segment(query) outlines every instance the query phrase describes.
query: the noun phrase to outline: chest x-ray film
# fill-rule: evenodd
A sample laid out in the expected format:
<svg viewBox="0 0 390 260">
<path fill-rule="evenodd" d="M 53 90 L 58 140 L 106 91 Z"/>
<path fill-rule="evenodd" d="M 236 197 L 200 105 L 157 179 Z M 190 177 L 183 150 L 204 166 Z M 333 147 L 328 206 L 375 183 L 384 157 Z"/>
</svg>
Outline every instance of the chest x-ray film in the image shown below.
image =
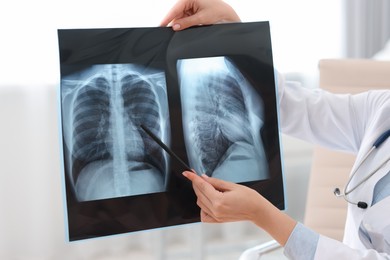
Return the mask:
<svg viewBox="0 0 390 260">
<path fill-rule="evenodd" d="M 70 241 L 199 222 L 199 210 L 191 183 L 180 174 L 188 168 L 213 177 L 245 185 L 258 191 L 280 209 L 284 209 L 284 195 L 275 83 L 269 25 L 267 22 L 225 24 L 197 27 L 178 32 L 163 27 L 143 28 L 75 29 L 58 29 L 61 77 L 59 99 L 62 145 L 63 173 L 67 228 Z"/>
</svg>

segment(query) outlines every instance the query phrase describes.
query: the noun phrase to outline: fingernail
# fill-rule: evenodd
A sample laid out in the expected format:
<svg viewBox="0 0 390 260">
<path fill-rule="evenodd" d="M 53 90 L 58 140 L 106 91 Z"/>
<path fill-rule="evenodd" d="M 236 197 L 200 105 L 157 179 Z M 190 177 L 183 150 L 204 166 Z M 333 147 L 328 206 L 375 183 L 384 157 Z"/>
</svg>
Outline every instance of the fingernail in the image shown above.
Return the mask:
<svg viewBox="0 0 390 260">
<path fill-rule="evenodd" d="M 182 172 L 182 175 L 186 177 L 188 177 L 188 173 L 186 172 Z"/>
<path fill-rule="evenodd" d="M 174 30 L 179 30 L 181 26 L 179 25 L 181 24 L 174 24 L 173 27 Z"/>
<path fill-rule="evenodd" d="M 205 174 L 200 175 L 204 178 L 207 178 L 205 179 L 209 178 L 209 176 Z"/>
</svg>

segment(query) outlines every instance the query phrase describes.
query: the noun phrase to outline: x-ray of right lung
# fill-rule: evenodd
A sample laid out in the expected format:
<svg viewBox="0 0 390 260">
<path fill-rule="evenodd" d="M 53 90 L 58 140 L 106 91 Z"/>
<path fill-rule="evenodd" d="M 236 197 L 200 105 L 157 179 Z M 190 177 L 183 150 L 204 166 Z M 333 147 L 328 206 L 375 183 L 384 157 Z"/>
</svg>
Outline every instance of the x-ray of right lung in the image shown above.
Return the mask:
<svg viewBox="0 0 390 260">
<path fill-rule="evenodd" d="M 208 57 L 204 58 L 183 59 L 178 61 L 177 66 L 183 112 L 183 126 L 185 134 L 186 147 L 191 167 L 197 172 L 206 174 L 221 179 L 234 182 L 246 182 L 267 179 L 269 175 L 267 162 L 262 141 L 259 133 L 264 123 L 264 111 L 262 99 L 240 72 L 226 57 Z"/>
</svg>

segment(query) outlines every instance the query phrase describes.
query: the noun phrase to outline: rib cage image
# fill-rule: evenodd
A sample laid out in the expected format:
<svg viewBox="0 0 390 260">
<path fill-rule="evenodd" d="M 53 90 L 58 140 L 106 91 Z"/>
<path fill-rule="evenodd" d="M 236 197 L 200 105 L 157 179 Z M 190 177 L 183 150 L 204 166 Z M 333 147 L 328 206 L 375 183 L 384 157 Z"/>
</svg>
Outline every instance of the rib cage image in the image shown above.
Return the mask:
<svg viewBox="0 0 390 260">
<path fill-rule="evenodd" d="M 161 172 L 165 172 L 165 161 L 163 155 L 163 151 L 159 145 L 147 134 L 138 127 L 143 124 L 157 136 L 161 136 L 160 116 L 158 99 L 151 86 L 147 81 L 141 79 L 141 77 L 136 75 L 127 75 L 121 79 L 122 88 L 123 105 L 127 118 L 139 132 L 142 139 L 130 140 L 134 142 L 134 146 L 138 148 L 137 151 L 127 151 L 127 161 L 143 162 L 147 162 L 157 168 Z M 141 166 L 145 167 L 145 164 Z"/>
<path fill-rule="evenodd" d="M 153 133 L 167 143 L 169 143 L 169 128 L 166 124 L 168 118 L 165 79 L 162 72 L 150 72 L 146 73 L 144 69 L 126 64 L 120 65 L 96 65 L 62 80 L 62 101 L 70 110 L 62 112 L 65 123 L 64 130 L 69 133 L 63 137 L 70 148 L 70 154 L 67 161 L 71 170 L 71 181 L 78 201 L 85 201 L 165 191 L 166 187 L 168 161 L 161 148 L 140 128 L 140 124 L 147 126 Z"/>
<path fill-rule="evenodd" d="M 81 89 L 74 103 L 73 116 L 73 154 L 74 158 L 73 167 L 73 178 L 78 179 L 78 173 L 77 169 L 83 169 L 88 163 L 100 160 L 109 160 L 113 158 L 110 152 L 112 149 L 112 141 L 108 134 L 110 115 L 110 97 L 108 81 L 105 78 L 99 77 L 90 82 Z"/>
<path fill-rule="evenodd" d="M 263 123 L 263 111 L 261 99 L 232 63 L 223 57 L 184 59 L 179 61 L 177 66 L 180 84 L 181 99 L 183 110 L 183 126 L 185 134 L 186 146 L 189 157 L 190 165 L 196 172 L 234 182 L 244 182 L 265 179 L 269 177 L 267 162 L 259 133 Z"/>
<path fill-rule="evenodd" d="M 192 135 L 195 148 L 200 151 L 199 155 L 203 166 L 203 172 L 210 176 L 219 163 L 223 162 L 223 156 L 233 143 L 241 141 L 250 144 L 253 142 L 248 128 L 249 122 L 242 92 L 236 80 L 229 75 L 222 78 L 215 75 L 210 75 L 207 82 L 199 87 L 195 99 L 195 109 L 196 113 L 190 122 L 189 128 L 194 130 Z M 242 131 L 232 131 L 231 124 L 241 126 L 243 126 Z"/>
</svg>

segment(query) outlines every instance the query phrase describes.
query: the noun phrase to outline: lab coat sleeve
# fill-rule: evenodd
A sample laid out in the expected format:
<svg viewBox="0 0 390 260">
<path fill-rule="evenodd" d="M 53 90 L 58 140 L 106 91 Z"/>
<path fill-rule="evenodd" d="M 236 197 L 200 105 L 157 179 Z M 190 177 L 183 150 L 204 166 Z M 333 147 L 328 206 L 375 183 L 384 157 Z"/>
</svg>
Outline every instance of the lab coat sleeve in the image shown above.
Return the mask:
<svg viewBox="0 0 390 260">
<path fill-rule="evenodd" d="M 286 81 L 281 74 L 277 74 L 279 106 L 281 129 L 283 133 L 317 144 L 334 149 L 348 151 L 354 153 L 358 151 L 364 132 L 366 123 L 369 116 L 364 108 L 365 97 L 363 95 L 333 94 L 317 88 L 311 89 L 302 86 L 297 82 Z"/>
<path fill-rule="evenodd" d="M 380 253 L 373 249 L 361 250 L 353 249 L 349 247 L 341 242 L 324 236 L 320 236 L 318 243 L 316 252 L 314 260 L 342 259 L 370 260 L 390 259 L 390 255 L 385 253 Z"/>
</svg>

